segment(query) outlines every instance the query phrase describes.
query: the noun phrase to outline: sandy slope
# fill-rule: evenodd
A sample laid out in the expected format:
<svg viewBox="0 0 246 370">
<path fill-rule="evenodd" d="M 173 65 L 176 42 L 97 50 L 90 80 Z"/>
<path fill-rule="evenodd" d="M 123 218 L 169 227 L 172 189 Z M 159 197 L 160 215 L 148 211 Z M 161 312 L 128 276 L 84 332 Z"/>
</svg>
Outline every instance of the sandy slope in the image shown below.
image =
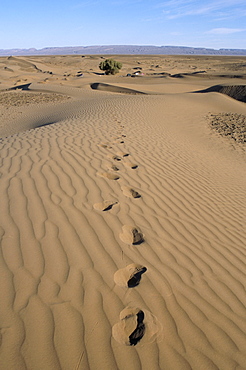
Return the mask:
<svg viewBox="0 0 246 370">
<path fill-rule="evenodd" d="M 5 370 L 82 369 L 181 369 L 246 369 L 246 326 L 245 269 L 246 171 L 244 146 L 218 136 L 210 130 L 207 120 L 208 113 L 219 114 L 223 112 L 246 114 L 246 104 L 216 92 L 193 93 L 218 84 L 218 76 L 213 80 L 189 76 L 179 80 L 133 79 L 129 81 L 111 78 L 85 76 L 80 89 L 76 89 L 78 82 L 69 85 L 32 83 L 28 94 L 41 94 L 50 92 L 50 101 L 14 107 L 8 104 L 9 113 L 3 121 L 1 145 L 1 186 L 0 327 L 0 368 Z M 112 92 L 108 89 L 91 90 L 90 83 L 110 84 L 153 94 L 133 94 Z M 57 93 L 71 98 L 57 102 Z"/>
</svg>

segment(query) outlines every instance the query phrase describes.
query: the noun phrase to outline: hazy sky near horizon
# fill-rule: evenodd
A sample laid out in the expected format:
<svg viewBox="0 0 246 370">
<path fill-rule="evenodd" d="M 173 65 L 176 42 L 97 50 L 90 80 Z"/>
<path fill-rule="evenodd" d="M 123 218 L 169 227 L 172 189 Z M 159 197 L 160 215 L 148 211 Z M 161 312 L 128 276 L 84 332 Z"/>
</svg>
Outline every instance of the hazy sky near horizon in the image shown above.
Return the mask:
<svg viewBox="0 0 246 370">
<path fill-rule="evenodd" d="M 35 48 L 71 46 L 112 45 L 166 45 L 219 48 L 241 48 L 246 49 L 246 0 L 169 0 L 165 1 L 157 0 L 42 0 L 38 1 L 32 0 L 9 0 L 1 3 L 0 20 L 0 49 L 23 48 Z"/>
</svg>

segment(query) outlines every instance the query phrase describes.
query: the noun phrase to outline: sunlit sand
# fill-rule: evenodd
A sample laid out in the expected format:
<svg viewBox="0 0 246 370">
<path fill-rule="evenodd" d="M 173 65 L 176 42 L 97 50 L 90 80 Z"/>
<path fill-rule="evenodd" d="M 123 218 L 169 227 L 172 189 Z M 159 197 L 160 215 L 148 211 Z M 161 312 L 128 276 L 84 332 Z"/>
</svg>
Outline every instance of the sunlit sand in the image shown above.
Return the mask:
<svg viewBox="0 0 246 370">
<path fill-rule="evenodd" d="M 245 88 L 246 83 L 245 61 L 243 57 L 142 56 L 113 56 L 124 64 L 117 76 L 104 76 L 98 67 L 102 56 L 77 56 L 9 57 L 0 58 L 1 227 L 0 286 L 0 369 L 7 370 L 150 369 L 180 370 L 193 369 L 245 369 L 246 359 L 246 298 L 245 291 L 246 241 Z M 127 77 L 140 67 L 144 76 Z"/>
</svg>

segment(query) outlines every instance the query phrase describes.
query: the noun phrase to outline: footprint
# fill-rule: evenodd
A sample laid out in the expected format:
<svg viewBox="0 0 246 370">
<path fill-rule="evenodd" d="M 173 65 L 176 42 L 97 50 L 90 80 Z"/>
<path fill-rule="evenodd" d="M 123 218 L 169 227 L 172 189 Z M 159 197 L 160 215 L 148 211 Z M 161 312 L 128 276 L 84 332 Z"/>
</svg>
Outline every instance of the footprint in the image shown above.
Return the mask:
<svg viewBox="0 0 246 370">
<path fill-rule="evenodd" d="M 118 270 L 114 275 L 114 280 L 115 282 L 118 286 L 132 288 L 137 286 L 140 282 L 142 274 L 146 272 L 147 268 L 141 265 L 137 264 L 131 264 L 123 268 Z"/>
<path fill-rule="evenodd" d="M 143 337 L 145 333 L 145 325 L 143 321 L 145 316 L 143 311 L 141 309 L 137 314 L 137 326 L 136 328 L 129 337 L 129 339 L 130 345 L 134 345 L 135 346 Z"/>
<path fill-rule="evenodd" d="M 137 245 L 142 243 L 143 241 L 144 243 L 144 237 L 142 233 L 138 228 L 134 226 L 124 225 L 122 228 L 123 232 L 120 234 L 120 238 L 124 243 L 129 244 Z"/>
<path fill-rule="evenodd" d="M 117 166 L 113 165 L 109 168 L 112 169 L 114 171 L 119 171 L 119 168 Z"/>
<path fill-rule="evenodd" d="M 108 178 L 110 180 L 117 180 L 121 178 L 117 175 L 113 173 L 107 172 L 103 173 L 98 174 L 100 175 L 100 176 Z"/>
<path fill-rule="evenodd" d="M 100 147 L 107 149 L 112 149 L 112 147 L 107 145 L 108 144 L 99 144 Z"/>
<path fill-rule="evenodd" d="M 138 165 L 130 162 L 124 162 L 124 165 L 131 168 L 132 169 L 137 169 L 138 167 Z"/>
<path fill-rule="evenodd" d="M 112 331 L 112 336 L 118 343 L 127 345 L 128 346 L 135 346 L 142 340 L 143 344 L 147 343 L 151 343 L 156 340 L 160 341 L 164 338 L 162 336 L 163 330 L 162 326 L 158 319 L 150 312 L 148 310 L 144 310 L 144 311 L 137 307 L 131 307 L 129 306 L 120 312 L 120 321 L 113 326 Z"/>
<path fill-rule="evenodd" d="M 115 205 L 119 203 L 117 202 L 116 202 L 105 200 L 107 201 L 102 201 L 104 202 L 94 204 L 94 209 L 101 211 L 107 211 L 111 209 Z"/>
<path fill-rule="evenodd" d="M 125 152 L 117 152 L 117 155 L 120 157 L 126 157 L 130 156 L 130 154 Z"/>
<path fill-rule="evenodd" d="M 108 157 L 116 161 L 121 161 L 121 158 L 117 155 L 108 155 Z"/>
<path fill-rule="evenodd" d="M 144 321 L 145 315 L 143 311 L 139 308 L 127 307 L 120 313 L 120 322 L 114 325 L 112 329 L 112 334 L 115 340 L 120 343 L 130 346 L 135 346 L 143 337 L 145 333 L 145 326 Z"/>
<path fill-rule="evenodd" d="M 131 198 L 140 198 L 141 196 L 138 192 L 130 187 L 126 186 L 122 186 L 122 190 L 124 195 Z"/>
</svg>

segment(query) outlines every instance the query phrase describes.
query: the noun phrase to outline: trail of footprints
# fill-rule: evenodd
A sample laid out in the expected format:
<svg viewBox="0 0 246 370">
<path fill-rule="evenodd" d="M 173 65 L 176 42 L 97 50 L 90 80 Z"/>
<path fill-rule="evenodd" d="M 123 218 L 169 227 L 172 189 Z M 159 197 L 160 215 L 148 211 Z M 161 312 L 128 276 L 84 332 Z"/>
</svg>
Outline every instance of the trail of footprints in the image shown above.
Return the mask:
<svg viewBox="0 0 246 370">
<path fill-rule="evenodd" d="M 159 330 L 160 325 L 152 314 L 146 310 L 143 312 L 140 308 L 127 306 L 119 315 L 120 321 L 113 326 L 112 330 L 112 334 L 115 340 L 120 343 L 125 345 L 134 346 L 146 335 L 150 340 Z M 143 274 L 147 271 L 147 268 L 139 264 L 133 263 L 117 271 L 114 275 L 114 282 L 119 286 L 123 288 L 134 288 L 139 285 Z M 120 179 L 120 169 L 117 165 L 120 161 L 127 168 L 136 170 L 139 166 L 130 160 L 129 161 L 130 154 L 122 151 L 115 154 L 108 154 L 107 156 L 112 162 L 108 167 L 109 171 L 107 172 L 98 173 L 98 175 L 107 179 L 116 181 Z M 144 242 L 144 236 L 137 226 L 123 225 L 119 238 L 125 243 L 129 245 L 138 245 Z M 94 204 L 94 209 L 103 212 L 111 210 L 119 202 L 106 200 L 102 202 Z M 121 190 L 124 196 L 135 199 L 141 198 L 141 194 L 130 186 L 122 186 Z M 115 138 L 115 143 L 124 144 L 124 139 L 127 136 L 121 133 L 119 134 L 121 135 Z M 109 150 L 113 149 L 111 145 L 107 143 L 103 143 L 98 146 Z M 146 334 L 146 327 L 145 322 L 148 322 L 148 331 Z M 120 124 L 121 131 L 125 127 Z"/>
</svg>

